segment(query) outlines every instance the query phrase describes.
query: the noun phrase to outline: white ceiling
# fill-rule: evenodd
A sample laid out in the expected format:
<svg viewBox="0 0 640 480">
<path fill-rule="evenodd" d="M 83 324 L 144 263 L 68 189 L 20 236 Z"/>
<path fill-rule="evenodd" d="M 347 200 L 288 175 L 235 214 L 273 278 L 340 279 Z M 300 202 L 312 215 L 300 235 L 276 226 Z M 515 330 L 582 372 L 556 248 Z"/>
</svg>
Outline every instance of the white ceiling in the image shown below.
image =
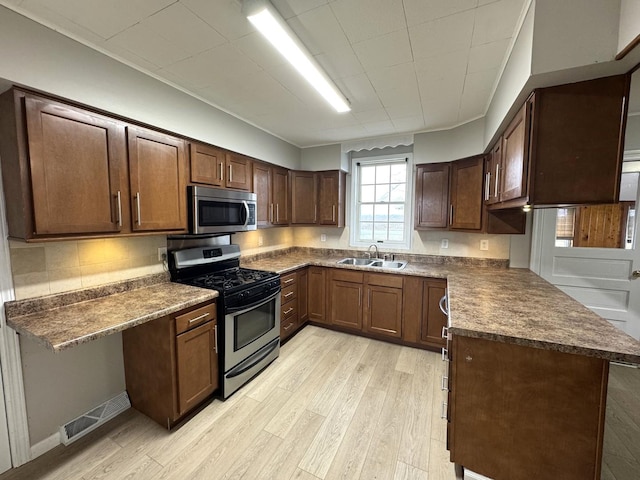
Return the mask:
<svg viewBox="0 0 640 480">
<path fill-rule="evenodd" d="M 272 0 L 273 4 L 350 101 L 351 113 L 337 114 L 318 96 L 259 34 L 242 14 L 240 0 L 2 0 L 1 4 L 143 70 L 294 144 L 303 147 L 392 134 L 449 128 L 484 115 L 519 24 L 525 0 Z"/>
</svg>

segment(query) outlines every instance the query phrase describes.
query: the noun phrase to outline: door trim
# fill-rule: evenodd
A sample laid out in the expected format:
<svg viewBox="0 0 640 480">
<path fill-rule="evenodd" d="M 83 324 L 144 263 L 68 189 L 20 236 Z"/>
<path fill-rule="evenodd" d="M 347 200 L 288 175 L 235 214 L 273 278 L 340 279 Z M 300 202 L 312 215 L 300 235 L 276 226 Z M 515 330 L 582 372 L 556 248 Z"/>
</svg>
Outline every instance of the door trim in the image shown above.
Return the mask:
<svg viewBox="0 0 640 480">
<path fill-rule="evenodd" d="M 31 459 L 31 453 L 23 378 L 22 373 L 19 340 L 18 334 L 12 329 L 7 327 L 4 312 L 4 302 L 15 300 L 15 294 L 9 260 L 9 248 L 7 239 L 8 229 L 7 230 L 5 203 L 0 170 L 0 306 L 0 362 L 2 366 L 2 373 L 11 459 L 11 463 L 16 467 L 26 463 Z"/>
</svg>

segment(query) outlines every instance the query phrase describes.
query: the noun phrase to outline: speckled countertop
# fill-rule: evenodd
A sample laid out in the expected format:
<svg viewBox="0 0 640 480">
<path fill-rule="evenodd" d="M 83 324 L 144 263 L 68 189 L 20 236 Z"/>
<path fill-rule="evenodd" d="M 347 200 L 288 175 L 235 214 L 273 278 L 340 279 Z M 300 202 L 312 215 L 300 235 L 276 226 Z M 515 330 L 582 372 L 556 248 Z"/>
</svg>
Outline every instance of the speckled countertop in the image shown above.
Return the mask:
<svg viewBox="0 0 640 480">
<path fill-rule="evenodd" d="M 640 343 L 591 311 L 559 289 L 527 269 L 508 269 L 503 261 L 471 259 L 450 259 L 442 257 L 407 257 L 410 263 L 401 271 L 385 270 L 385 272 L 447 279 L 448 284 L 451 332 L 459 335 L 489 339 L 504 342 L 631 363 L 640 363 Z M 321 254 L 311 249 L 300 249 L 280 255 L 268 256 L 244 262 L 242 266 L 285 273 L 307 265 L 363 270 L 379 272 L 384 270 L 373 267 L 360 267 L 337 265 L 337 261 L 346 256 L 345 252 L 329 251 Z"/>
<path fill-rule="evenodd" d="M 159 274 L 113 284 L 27 300 L 7 302 L 5 308 L 7 324 L 19 333 L 26 336 L 56 352 L 112 334 L 201 303 L 212 300 L 218 296 L 219 292 L 170 282 L 167 274 Z"/>
</svg>

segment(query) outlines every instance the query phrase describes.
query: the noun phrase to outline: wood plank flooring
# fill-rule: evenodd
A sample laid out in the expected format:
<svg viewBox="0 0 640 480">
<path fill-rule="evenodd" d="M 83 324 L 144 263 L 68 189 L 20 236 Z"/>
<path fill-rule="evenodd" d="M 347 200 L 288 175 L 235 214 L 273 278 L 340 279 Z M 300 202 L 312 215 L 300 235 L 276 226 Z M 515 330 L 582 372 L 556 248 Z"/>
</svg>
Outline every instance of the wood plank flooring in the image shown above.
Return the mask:
<svg viewBox="0 0 640 480">
<path fill-rule="evenodd" d="M 132 408 L 99 429 L 67 447 L 60 446 L 28 464 L 0 475 L 0 480 L 107 480 L 136 479 L 153 480 L 190 479 L 301 480 L 336 479 L 455 480 L 455 474 L 445 447 L 446 423 L 439 418 L 444 393 L 440 391 L 440 380 L 444 367 L 439 354 L 385 343 L 314 327 L 307 326 L 282 348 L 280 357 L 257 378 L 224 402 L 215 400 L 179 429 L 170 433 Z M 640 476 L 640 370 L 612 366 L 602 480 L 637 480 Z"/>
</svg>

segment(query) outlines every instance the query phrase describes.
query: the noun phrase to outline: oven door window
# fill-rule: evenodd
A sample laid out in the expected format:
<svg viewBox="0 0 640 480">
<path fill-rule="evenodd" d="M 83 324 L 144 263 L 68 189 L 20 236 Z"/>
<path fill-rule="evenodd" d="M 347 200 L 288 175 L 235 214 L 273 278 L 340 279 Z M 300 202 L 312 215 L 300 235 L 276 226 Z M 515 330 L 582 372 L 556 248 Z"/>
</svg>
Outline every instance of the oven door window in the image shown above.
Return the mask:
<svg viewBox="0 0 640 480">
<path fill-rule="evenodd" d="M 235 316 L 234 321 L 234 351 L 238 351 L 263 335 L 275 328 L 275 320 L 276 316 L 275 307 L 276 301 L 274 300 L 242 314 Z"/>
<path fill-rule="evenodd" d="M 200 227 L 217 226 L 223 226 L 234 225 L 241 226 L 245 224 L 247 215 L 245 205 L 241 202 L 233 202 L 210 200 L 198 200 L 198 222 Z"/>
</svg>

